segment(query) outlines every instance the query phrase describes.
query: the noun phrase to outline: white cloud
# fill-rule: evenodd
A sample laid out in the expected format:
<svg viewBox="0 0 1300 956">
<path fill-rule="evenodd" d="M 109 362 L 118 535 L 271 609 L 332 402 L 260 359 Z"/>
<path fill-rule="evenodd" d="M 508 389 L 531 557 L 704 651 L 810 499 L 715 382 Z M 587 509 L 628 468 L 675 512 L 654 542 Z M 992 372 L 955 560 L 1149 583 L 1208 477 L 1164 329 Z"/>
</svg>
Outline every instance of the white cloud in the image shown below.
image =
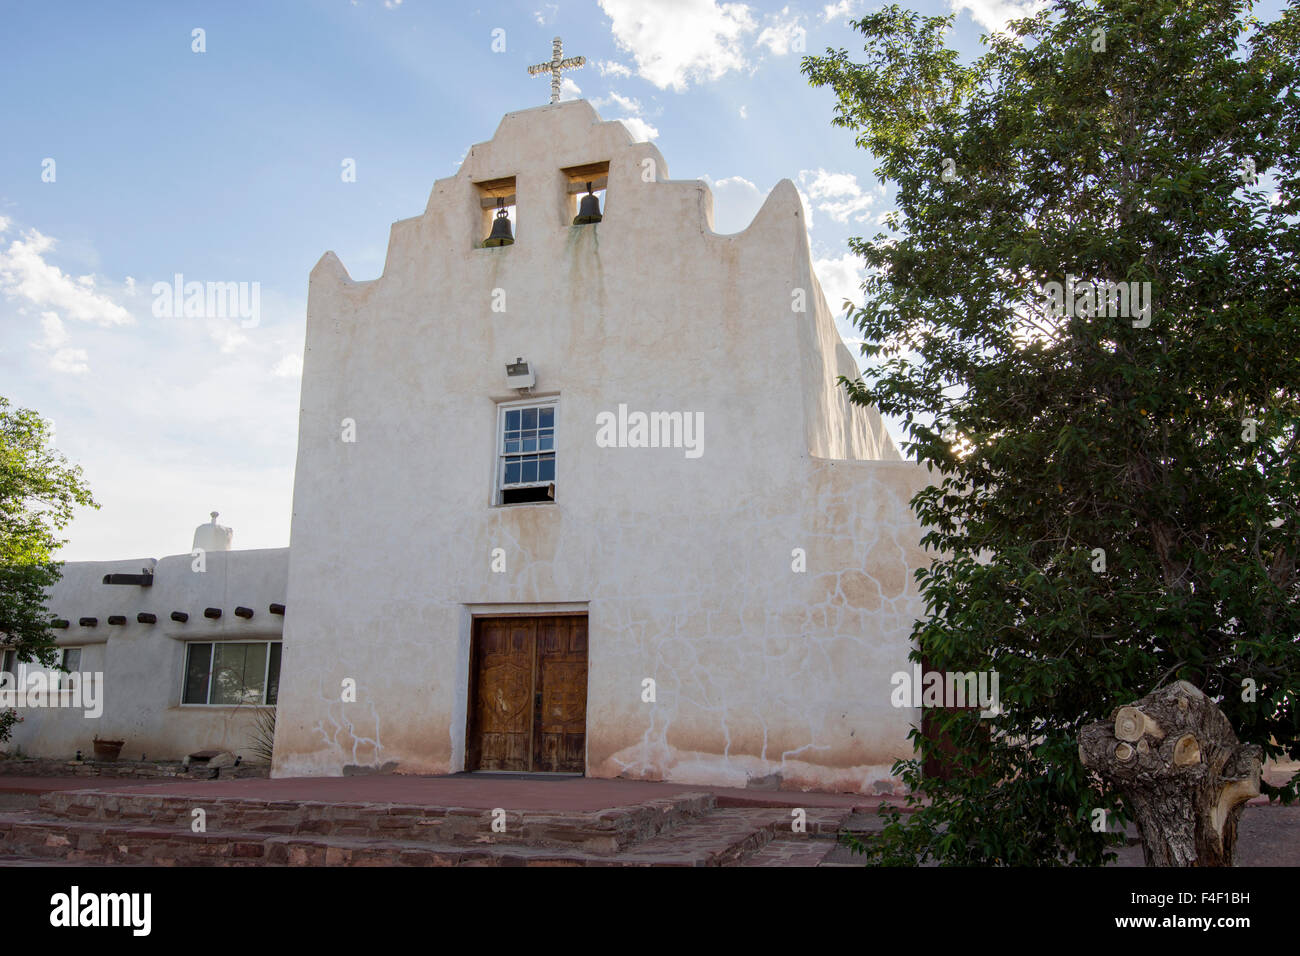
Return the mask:
<svg viewBox="0 0 1300 956">
<path fill-rule="evenodd" d="M 597 109 L 604 107 L 617 107 L 631 116 L 619 116 L 619 122 L 628 128 L 629 132 L 638 143 L 645 143 L 659 137 L 659 130 L 641 118 L 642 107 L 641 101 L 612 90 L 608 96 L 598 96 L 590 102 Z"/>
<path fill-rule="evenodd" d="M 127 276 L 124 281 L 124 287 L 127 295 L 134 296 L 136 292 L 136 281 L 132 276 Z"/>
<path fill-rule="evenodd" d="M 89 370 L 87 350 L 67 348 L 70 337 L 59 316 L 53 312 L 43 312 L 40 317 L 40 323 L 42 335 L 39 340 L 32 342 L 32 346 L 39 350 L 53 353 L 48 359 L 48 367 L 56 373 L 70 375 L 81 375 Z"/>
<path fill-rule="evenodd" d="M 728 177 L 712 182 L 713 188 L 726 188 L 730 186 L 737 186 L 743 189 L 751 191 L 755 193 L 759 193 L 758 187 L 752 182 L 738 175 L 736 176 Z"/>
<path fill-rule="evenodd" d="M 68 342 L 69 336 L 58 315 L 53 312 L 44 312 L 41 316 L 42 339 L 35 344 L 38 349 L 59 349 Z"/>
<path fill-rule="evenodd" d="M 844 20 L 856 15 L 859 4 L 857 0 L 839 0 L 839 2 L 828 4 L 823 7 L 823 22 L 830 22 L 837 19 Z"/>
<path fill-rule="evenodd" d="M 607 97 L 599 97 L 592 100 L 592 105 L 598 108 L 612 104 L 634 115 L 639 115 L 644 112 L 642 104 L 634 98 L 623 96 L 615 91 L 611 91 Z"/>
<path fill-rule="evenodd" d="M 76 375 L 83 374 L 89 370 L 87 350 L 67 348 L 70 336 L 58 315 L 53 312 L 42 312 L 40 319 L 42 337 L 31 345 L 39 351 L 53 352 L 48 361 L 49 368 L 57 373 Z"/>
<path fill-rule="evenodd" d="M 602 77 L 608 75 L 623 78 L 632 77 L 633 71 L 625 65 L 616 61 L 610 61 L 602 60 L 595 63 Z"/>
<path fill-rule="evenodd" d="M 739 115 L 741 119 L 747 119 L 748 117 L 747 107 L 744 105 L 739 106 Z"/>
<path fill-rule="evenodd" d="M 865 267 L 862 259 L 849 251 L 836 258 L 815 258 L 813 264 L 814 271 L 821 285 L 827 303 L 832 314 L 838 317 L 844 314 L 843 303 L 845 298 L 859 305 L 862 300 L 861 286 L 865 278 Z"/>
<path fill-rule="evenodd" d="M 303 361 L 301 355 L 296 353 L 290 353 L 283 356 L 272 369 L 272 374 L 277 377 L 284 378 L 300 378 L 303 370 Z"/>
<path fill-rule="evenodd" d="M 0 234 L 6 233 L 12 221 L 7 218 L 0 215 Z"/>
<path fill-rule="evenodd" d="M 553 22 L 558 12 L 558 4 L 543 4 L 541 9 L 534 11 L 534 17 L 536 22 L 540 25 L 545 25 Z"/>
<path fill-rule="evenodd" d="M 747 228 L 762 205 L 765 195 L 754 183 L 738 175 L 715 180 L 703 177 L 710 186 L 713 195 L 714 229 L 721 234 L 730 234 Z"/>
<path fill-rule="evenodd" d="M 861 193 L 854 173 L 832 173 L 820 168 L 816 170 L 805 170 L 800 173 L 801 181 L 808 182 L 809 193 L 815 198 L 853 196 Z"/>
<path fill-rule="evenodd" d="M 249 337 L 244 334 L 236 320 L 214 317 L 206 320 L 207 330 L 211 339 L 217 343 L 220 350 L 223 354 L 229 354 L 249 344 Z"/>
<path fill-rule="evenodd" d="M 610 91 L 609 96 L 592 99 L 592 103 L 594 107 L 615 106 L 631 115 L 618 118 L 629 130 L 637 142 L 652 141 L 658 137 L 659 130 L 641 117 L 643 107 L 639 100 L 624 96 L 615 91 Z"/>
<path fill-rule="evenodd" d="M 567 77 L 562 77 L 561 82 L 561 100 L 575 99 L 581 97 L 581 88 L 571 79 Z"/>
<path fill-rule="evenodd" d="M 835 173 L 819 168 L 815 170 L 802 170 L 799 174 L 799 183 L 806 189 L 808 200 L 815 201 L 817 210 L 827 213 L 833 220 L 842 223 L 866 220 L 872 207 L 884 194 L 884 186 L 876 185 L 874 195 L 864 190 L 853 173 Z"/>
<path fill-rule="evenodd" d="M 818 210 L 825 212 L 835 221 L 842 223 L 848 223 L 850 219 L 857 221 L 865 221 L 868 217 L 868 213 L 874 202 L 871 196 L 863 195 L 858 197 L 835 202 L 822 202 L 817 205 Z"/>
<path fill-rule="evenodd" d="M 68 318 L 104 326 L 131 325 L 135 321 L 129 312 L 106 295 L 96 292 L 94 276 L 88 275 L 73 279 L 56 266 L 45 261 L 45 255 L 54 249 L 55 241 L 33 229 L 25 232 L 22 238 L 13 240 L 7 251 L 0 251 L 0 288 L 8 297 L 23 300 L 38 307 L 57 310 Z"/>
<path fill-rule="evenodd" d="M 1048 5 L 1047 0 L 948 0 L 948 8 L 955 13 L 969 12 L 973 20 L 990 32 L 1005 31 L 1007 23 L 1011 20 L 1032 16 Z"/>
<path fill-rule="evenodd" d="M 53 371 L 64 374 L 81 375 L 88 371 L 87 354 L 84 349 L 59 349 L 50 360 L 50 367 Z"/>
<path fill-rule="evenodd" d="M 659 134 L 659 130 L 639 117 L 624 117 L 619 119 L 630 131 L 635 141 L 640 142 L 655 140 Z"/>
<path fill-rule="evenodd" d="M 728 72 L 745 68 L 743 37 L 757 28 L 748 5 L 741 3 L 719 3 L 714 0 L 600 0 L 600 7 L 610 19 L 614 38 L 619 47 L 632 55 L 639 75 L 661 89 L 670 88 L 682 93 L 692 82 L 716 80 Z"/>
<path fill-rule="evenodd" d="M 757 45 L 766 47 L 775 55 L 782 56 L 792 52 L 803 52 L 806 47 L 806 32 L 800 24 L 801 16 L 790 17 L 789 7 L 784 7 L 780 13 L 769 16 L 768 23 L 756 39 Z"/>
</svg>

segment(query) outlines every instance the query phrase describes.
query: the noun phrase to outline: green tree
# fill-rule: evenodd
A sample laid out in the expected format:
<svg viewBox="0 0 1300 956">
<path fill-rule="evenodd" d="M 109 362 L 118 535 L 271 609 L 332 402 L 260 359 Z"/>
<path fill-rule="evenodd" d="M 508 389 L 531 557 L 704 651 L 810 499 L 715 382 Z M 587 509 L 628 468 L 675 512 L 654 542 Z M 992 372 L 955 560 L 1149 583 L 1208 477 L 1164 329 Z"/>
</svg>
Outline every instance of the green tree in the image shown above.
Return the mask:
<svg viewBox="0 0 1300 956">
<path fill-rule="evenodd" d="M 1169 681 L 1185 679 L 1218 703 L 1241 739 L 1274 756 L 1300 757 L 1300 523 L 1296 445 L 1300 438 L 1300 307 L 1297 282 L 1300 17 L 1292 0 L 1274 22 L 1259 23 L 1244 0 L 1063 0 L 983 42 L 986 50 L 966 63 L 947 43 L 953 17 L 921 17 L 894 5 L 854 23 L 867 40 L 862 64 L 842 50 L 805 58 L 803 72 L 836 95 L 835 125 L 851 129 L 897 194 L 888 233 L 849 242 L 868 266 L 864 304 L 849 313 L 863 334 L 869 369 L 848 393 L 902 421 L 909 452 L 932 469 L 932 483 L 911 502 L 935 559 L 917 575 L 927 614 L 914 630 L 915 650 L 935 671 L 998 671 L 1003 713 L 986 720 L 971 711 L 937 712 L 935 734 L 912 733 L 915 755 L 894 769 L 930 802 L 891 822 L 867 851 L 877 863 L 1101 864 L 1118 837 L 1093 831 L 1096 809 L 1124 818 L 1124 807 L 1080 763 L 1079 730 Z M 1136 285 L 1140 303 L 1063 295 L 1069 278 Z M 946 760 L 949 780 L 925 776 L 924 760 Z M 945 733 L 958 749 L 946 759 L 936 738 Z M 1150 312 L 1140 315 L 1142 283 L 1150 283 Z M 1290 801 L 1295 779 L 1269 793 Z"/>
<path fill-rule="evenodd" d="M 53 560 L 54 553 L 65 541 L 55 536 L 72 519 L 74 506 L 98 507 L 81 477 L 81 471 L 50 446 L 50 426 L 33 411 L 22 409 L 11 411 L 9 401 L 0 396 L 0 643 L 16 651 L 18 661 L 38 661 L 48 666 L 56 662 L 54 637 L 49 627 L 51 618 L 45 603 L 46 590 L 60 578 L 60 563 Z M 0 741 L 6 740 L 17 715 L 13 710 L 0 712 Z"/>
</svg>

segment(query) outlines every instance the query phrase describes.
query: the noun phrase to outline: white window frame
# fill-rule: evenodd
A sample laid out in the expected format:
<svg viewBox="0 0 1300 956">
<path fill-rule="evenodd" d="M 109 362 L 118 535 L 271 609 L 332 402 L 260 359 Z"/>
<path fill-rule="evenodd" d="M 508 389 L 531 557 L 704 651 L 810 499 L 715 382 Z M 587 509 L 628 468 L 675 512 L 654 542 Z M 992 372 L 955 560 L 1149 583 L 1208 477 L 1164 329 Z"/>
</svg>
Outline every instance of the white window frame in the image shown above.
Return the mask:
<svg viewBox="0 0 1300 956">
<path fill-rule="evenodd" d="M 276 704 L 266 704 L 266 698 L 269 687 L 269 672 L 271 657 L 271 645 L 278 644 L 283 645 L 283 640 L 258 640 L 233 641 L 209 641 L 197 640 L 185 642 L 185 652 L 183 656 L 180 693 L 180 705 L 186 707 L 229 708 L 243 706 L 267 707 L 274 708 L 278 706 L 278 694 Z M 210 703 L 215 648 L 219 645 L 255 645 L 262 644 L 267 646 L 264 667 L 262 701 L 255 704 L 236 704 Z M 207 703 L 187 703 L 185 699 L 188 676 L 188 666 L 192 645 L 210 644 L 210 649 L 205 696 Z M 284 658 L 281 654 L 281 665 Z"/>
<path fill-rule="evenodd" d="M 505 490 L 544 487 L 558 484 L 558 450 L 560 423 L 558 407 L 559 397 L 541 398 L 531 398 L 497 403 L 498 410 L 495 441 L 495 460 L 492 502 L 497 506 L 514 506 L 503 501 Z M 554 413 L 553 426 L 555 441 L 553 447 L 546 452 L 536 452 L 506 453 L 504 448 L 506 416 L 508 411 L 526 408 L 552 408 Z M 540 453 L 553 454 L 556 465 L 556 475 L 554 479 L 544 481 L 524 482 L 505 485 L 505 467 L 509 459 Z M 552 502 L 522 502 L 517 504 L 542 504 Z"/>
</svg>

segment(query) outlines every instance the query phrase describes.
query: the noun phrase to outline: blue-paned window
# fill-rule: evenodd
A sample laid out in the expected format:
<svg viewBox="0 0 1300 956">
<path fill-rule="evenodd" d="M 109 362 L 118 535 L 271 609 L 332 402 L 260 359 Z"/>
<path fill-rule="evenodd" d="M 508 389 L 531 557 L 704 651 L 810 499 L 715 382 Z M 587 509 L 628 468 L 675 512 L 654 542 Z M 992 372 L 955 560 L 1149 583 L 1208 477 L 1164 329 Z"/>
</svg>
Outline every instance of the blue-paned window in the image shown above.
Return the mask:
<svg viewBox="0 0 1300 956">
<path fill-rule="evenodd" d="M 549 402 L 533 405 L 515 405 L 503 407 L 500 413 L 500 430 L 497 502 L 503 504 L 553 500 L 556 475 L 556 403 Z"/>
</svg>

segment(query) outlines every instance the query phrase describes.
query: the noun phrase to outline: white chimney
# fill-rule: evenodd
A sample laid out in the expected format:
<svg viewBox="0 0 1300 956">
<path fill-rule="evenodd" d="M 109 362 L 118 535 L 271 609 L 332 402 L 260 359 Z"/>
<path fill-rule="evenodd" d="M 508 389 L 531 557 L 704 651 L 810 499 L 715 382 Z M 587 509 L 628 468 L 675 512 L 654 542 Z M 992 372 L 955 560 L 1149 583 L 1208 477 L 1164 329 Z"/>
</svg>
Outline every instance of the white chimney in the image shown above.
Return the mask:
<svg viewBox="0 0 1300 956">
<path fill-rule="evenodd" d="M 202 550 L 205 552 L 230 551 L 234 532 L 231 528 L 217 524 L 218 512 L 214 511 L 210 513 L 211 521 L 197 527 L 194 535 L 192 550 Z"/>
</svg>

